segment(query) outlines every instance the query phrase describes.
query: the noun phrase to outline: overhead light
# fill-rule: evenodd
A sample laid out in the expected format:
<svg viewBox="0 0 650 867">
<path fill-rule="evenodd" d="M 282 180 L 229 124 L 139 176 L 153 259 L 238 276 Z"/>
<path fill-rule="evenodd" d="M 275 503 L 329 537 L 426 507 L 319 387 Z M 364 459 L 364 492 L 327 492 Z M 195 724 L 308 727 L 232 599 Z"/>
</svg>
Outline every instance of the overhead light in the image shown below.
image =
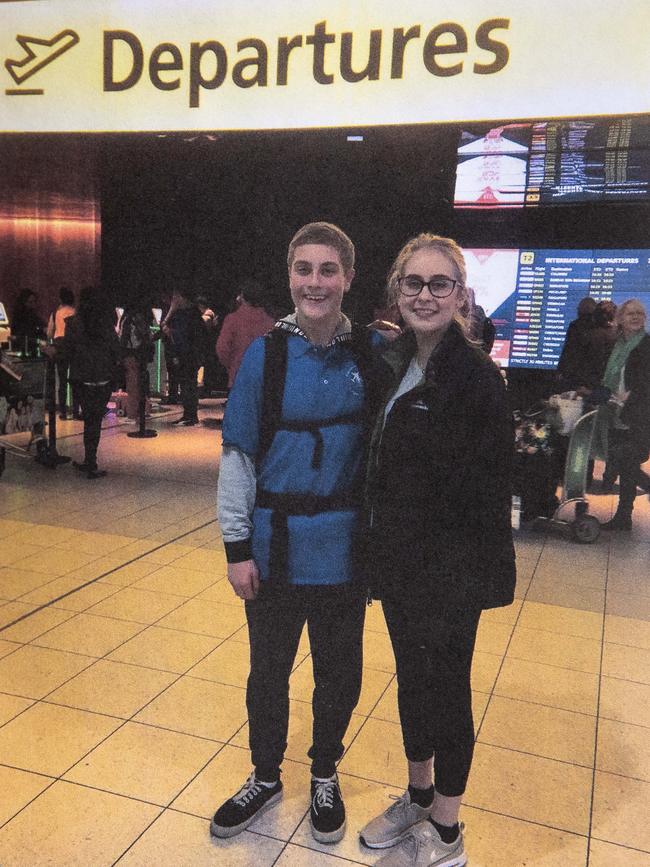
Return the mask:
<svg viewBox="0 0 650 867">
<path fill-rule="evenodd" d="M 348 142 L 360 142 L 364 141 L 364 136 L 362 135 L 347 135 L 346 139 L 347 139 Z"/>
</svg>

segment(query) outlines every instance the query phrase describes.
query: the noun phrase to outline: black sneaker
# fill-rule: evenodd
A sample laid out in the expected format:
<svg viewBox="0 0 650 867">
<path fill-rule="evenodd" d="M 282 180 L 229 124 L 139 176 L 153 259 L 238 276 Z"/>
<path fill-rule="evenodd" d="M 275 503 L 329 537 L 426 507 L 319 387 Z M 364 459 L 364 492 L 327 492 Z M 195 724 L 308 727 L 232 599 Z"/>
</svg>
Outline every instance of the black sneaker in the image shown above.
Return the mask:
<svg viewBox="0 0 650 867">
<path fill-rule="evenodd" d="M 311 797 L 310 820 L 312 834 L 315 840 L 322 843 L 335 843 L 341 840 L 344 834 L 346 825 L 345 808 L 342 798 L 337 775 L 327 779 L 312 778 L 311 787 Z"/>
<path fill-rule="evenodd" d="M 247 828 L 260 813 L 269 808 L 280 800 L 282 796 L 282 784 L 280 780 L 273 784 L 258 782 L 253 772 L 242 788 L 219 808 L 211 821 L 210 832 L 213 836 L 223 838 L 234 836 Z"/>
</svg>

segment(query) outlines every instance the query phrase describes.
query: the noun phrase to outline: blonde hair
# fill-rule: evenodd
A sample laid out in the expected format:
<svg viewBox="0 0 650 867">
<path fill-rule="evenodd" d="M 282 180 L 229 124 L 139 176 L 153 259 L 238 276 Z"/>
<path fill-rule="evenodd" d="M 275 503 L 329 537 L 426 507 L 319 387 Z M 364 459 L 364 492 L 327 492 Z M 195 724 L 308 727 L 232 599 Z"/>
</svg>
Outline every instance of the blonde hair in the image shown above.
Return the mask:
<svg viewBox="0 0 650 867">
<path fill-rule="evenodd" d="M 472 303 L 469 290 L 466 285 L 467 279 L 466 265 L 463 253 L 458 244 L 453 239 L 430 233 L 420 233 L 405 244 L 398 254 L 389 271 L 386 291 L 389 304 L 398 302 L 400 295 L 398 283 L 398 278 L 405 276 L 402 272 L 407 261 L 417 252 L 423 249 L 430 249 L 441 253 L 448 261 L 452 267 L 457 281 L 456 292 L 461 303 L 453 318 L 461 328 L 465 336 L 469 336 L 469 317 L 471 313 Z"/>
<path fill-rule="evenodd" d="M 646 317 L 647 317 L 646 309 L 640 299 L 632 298 L 625 301 L 617 308 L 615 316 L 615 323 L 619 332 L 622 332 L 623 322 L 623 315 L 630 305 L 635 304 L 641 307 Z"/>
<path fill-rule="evenodd" d="M 344 231 L 334 224 L 322 221 L 307 224 L 298 230 L 289 244 L 287 262 L 289 269 L 291 269 L 297 246 L 309 244 L 319 244 L 332 247 L 338 252 L 341 264 L 345 272 L 349 272 L 354 268 L 355 256 L 355 248 L 353 243 Z"/>
</svg>

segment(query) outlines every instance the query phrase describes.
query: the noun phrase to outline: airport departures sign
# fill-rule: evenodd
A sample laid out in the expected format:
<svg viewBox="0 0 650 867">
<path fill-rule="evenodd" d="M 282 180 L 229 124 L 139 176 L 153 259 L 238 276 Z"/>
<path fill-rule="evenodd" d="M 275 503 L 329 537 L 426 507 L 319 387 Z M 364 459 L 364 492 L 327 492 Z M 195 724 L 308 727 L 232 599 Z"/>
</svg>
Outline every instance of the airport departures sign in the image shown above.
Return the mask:
<svg viewBox="0 0 650 867">
<path fill-rule="evenodd" d="M 0 132 L 38 132 L 275 129 L 372 125 L 650 112 L 650 21 L 646 0 L 625 0 L 599 4 L 589 0 L 463 0 L 453 3 L 430 0 L 355 2 L 336 0 L 228 0 L 16 0 L 0 0 Z"/>
</svg>

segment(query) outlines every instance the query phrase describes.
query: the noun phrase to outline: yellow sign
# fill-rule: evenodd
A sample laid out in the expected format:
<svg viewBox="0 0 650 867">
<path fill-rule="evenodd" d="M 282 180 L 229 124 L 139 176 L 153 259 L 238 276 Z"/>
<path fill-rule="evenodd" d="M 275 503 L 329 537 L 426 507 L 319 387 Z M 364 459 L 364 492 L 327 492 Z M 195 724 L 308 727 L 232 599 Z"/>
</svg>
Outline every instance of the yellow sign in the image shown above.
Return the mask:
<svg viewBox="0 0 650 867">
<path fill-rule="evenodd" d="M 0 132 L 215 130 L 326 127 L 639 113 L 650 111 L 650 64 L 648 0 L 620 0 L 616 4 L 579 0 L 460 0 L 452 5 L 413 0 L 407 4 L 378 0 L 373 2 L 240 0 L 237 4 L 223 0 L 137 0 L 20 0 L 0 3 Z"/>
</svg>

